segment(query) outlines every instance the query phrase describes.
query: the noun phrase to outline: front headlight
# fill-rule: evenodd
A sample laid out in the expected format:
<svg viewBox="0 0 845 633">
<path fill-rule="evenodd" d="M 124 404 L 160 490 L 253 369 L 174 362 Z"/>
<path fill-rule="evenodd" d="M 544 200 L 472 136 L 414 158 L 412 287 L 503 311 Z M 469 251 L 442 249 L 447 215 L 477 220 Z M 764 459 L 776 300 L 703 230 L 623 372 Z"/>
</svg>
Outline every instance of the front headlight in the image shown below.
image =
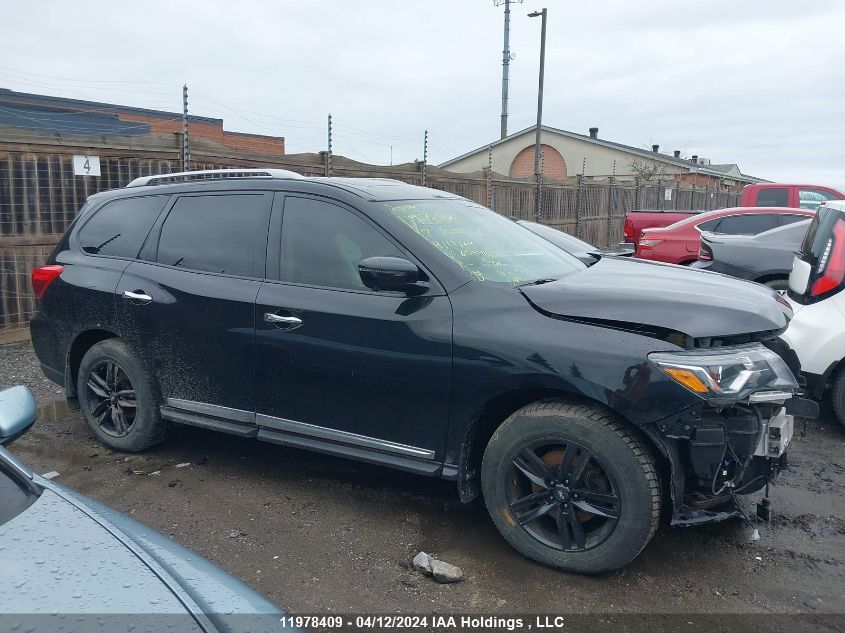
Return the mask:
<svg viewBox="0 0 845 633">
<path fill-rule="evenodd" d="M 795 377 L 779 356 L 760 343 L 746 345 L 681 352 L 658 352 L 649 354 L 649 360 L 668 376 L 691 391 L 709 401 L 739 402 L 749 397 L 752 393 L 760 391 L 790 391 L 798 387 Z"/>
</svg>

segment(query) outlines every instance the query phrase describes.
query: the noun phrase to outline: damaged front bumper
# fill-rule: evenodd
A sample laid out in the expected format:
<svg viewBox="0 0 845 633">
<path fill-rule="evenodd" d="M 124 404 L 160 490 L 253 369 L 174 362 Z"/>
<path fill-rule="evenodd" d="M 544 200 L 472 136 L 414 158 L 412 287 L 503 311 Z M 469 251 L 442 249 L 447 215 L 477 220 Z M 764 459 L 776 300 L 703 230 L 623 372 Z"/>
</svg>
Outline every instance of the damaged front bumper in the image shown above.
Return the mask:
<svg viewBox="0 0 845 633">
<path fill-rule="evenodd" d="M 681 526 L 717 522 L 746 514 L 737 501 L 737 495 L 753 493 L 766 486 L 786 465 L 786 453 L 794 432 L 794 416 L 813 418 L 818 414 L 818 404 L 798 397 L 798 384 L 779 356 L 758 344 L 718 350 L 675 354 L 655 354 L 650 357 L 662 371 L 702 398 L 700 403 L 653 425 L 648 431 L 669 459 L 673 508 L 672 524 Z M 771 509 L 767 501 L 757 511 L 765 519 Z"/>
<path fill-rule="evenodd" d="M 696 407 L 655 426 L 656 439 L 669 457 L 673 508 L 672 525 L 683 526 L 717 522 L 744 515 L 736 496 L 756 492 L 772 481 L 787 464 L 787 450 L 794 434 L 794 416 L 816 417 L 818 409 L 816 403 L 788 394 L 788 399 L 763 402 L 746 402 L 715 408 L 705 405 Z"/>
</svg>

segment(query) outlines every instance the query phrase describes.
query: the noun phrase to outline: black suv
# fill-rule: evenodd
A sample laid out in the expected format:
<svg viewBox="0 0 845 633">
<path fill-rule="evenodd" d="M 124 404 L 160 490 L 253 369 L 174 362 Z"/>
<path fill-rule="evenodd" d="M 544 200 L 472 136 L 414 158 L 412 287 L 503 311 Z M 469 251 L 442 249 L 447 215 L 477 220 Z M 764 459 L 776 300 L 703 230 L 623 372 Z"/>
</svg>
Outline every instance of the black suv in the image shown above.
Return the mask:
<svg viewBox="0 0 845 633">
<path fill-rule="evenodd" d="M 292 173 L 271 170 L 182 174 L 138 179 L 124 189 L 96 194 L 87 201 L 47 264 L 32 273 L 41 309 L 31 326 L 35 349 L 47 376 L 63 386 L 101 442 L 118 451 L 141 451 L 164 439 L 174 422 L 347 457 L 455 481 L 463 502 L 482 494 L 494 522 L 506 539 L 525 556 L 558 568 L 591 574 L 619 567 L 634 559 L 654 534 L 663 507 L 674 525 L 723 520 L 738 515 L 735 495 L 757 490 L 772 477 L 791 437 L 795 378 L 783 359 L 789 351 L 778 338 L 792 313 L 768 287 L 677 267 L 602 256 L 589 266 L 508 219 L 459 196 L 382 179 L 304 178 Z"/>
</svg>

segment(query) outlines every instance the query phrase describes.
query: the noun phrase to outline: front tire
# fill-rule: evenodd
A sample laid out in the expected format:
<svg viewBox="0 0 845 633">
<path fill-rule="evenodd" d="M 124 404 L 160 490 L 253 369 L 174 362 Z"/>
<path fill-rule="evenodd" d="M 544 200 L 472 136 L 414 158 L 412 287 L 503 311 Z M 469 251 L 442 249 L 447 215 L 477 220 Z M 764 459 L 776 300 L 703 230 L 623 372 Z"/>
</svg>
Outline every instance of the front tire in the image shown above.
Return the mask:
<svg viewBox="0 0 845 633">
<path fill-rule="evenodd" d="M 524 556 L 551 567 L 582 574 L 599 574 L 623 567 L 637 556 L 651 539 L 659 522 L 661 497 L 657 471 L 649 451 L 620 421 L 597 407 L 570 404 L 555 400 L 531 404 L 512 414 L 491 437 L 484 454 L 481 473 L 483 493 L 489 514 L 505 539 Z"/>
<path fill-rule="evenodd" d="M 90 429 L 99 440 L 108 447 L 121 452 L 140 452 L 164 440 L 168 434 L 169 426 L 160 416 L 150 379 L 124 342 L 116 338 L 99 341 L 87 351 L 80 364 L 77 379 L 77 390 L 80 406 Z"/>
</svg>

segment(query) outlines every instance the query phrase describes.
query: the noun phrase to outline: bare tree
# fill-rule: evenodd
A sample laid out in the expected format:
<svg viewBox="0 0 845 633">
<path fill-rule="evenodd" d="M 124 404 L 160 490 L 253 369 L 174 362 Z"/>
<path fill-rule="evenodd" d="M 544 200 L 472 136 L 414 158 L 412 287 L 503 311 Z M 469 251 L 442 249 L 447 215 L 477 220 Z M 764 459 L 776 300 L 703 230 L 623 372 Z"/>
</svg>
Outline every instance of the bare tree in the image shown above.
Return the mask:
<svg viewBox="0 0 845 633">
<path fill-rule="evenodd" d="M 654 180 L 664 179 L 668 174 L 665 163 L 654 160 L 647 160 L 638 158 L 629 162 L 628 165 L 632 172 L 640 179 L 647 182 Z"/>
</svg>

